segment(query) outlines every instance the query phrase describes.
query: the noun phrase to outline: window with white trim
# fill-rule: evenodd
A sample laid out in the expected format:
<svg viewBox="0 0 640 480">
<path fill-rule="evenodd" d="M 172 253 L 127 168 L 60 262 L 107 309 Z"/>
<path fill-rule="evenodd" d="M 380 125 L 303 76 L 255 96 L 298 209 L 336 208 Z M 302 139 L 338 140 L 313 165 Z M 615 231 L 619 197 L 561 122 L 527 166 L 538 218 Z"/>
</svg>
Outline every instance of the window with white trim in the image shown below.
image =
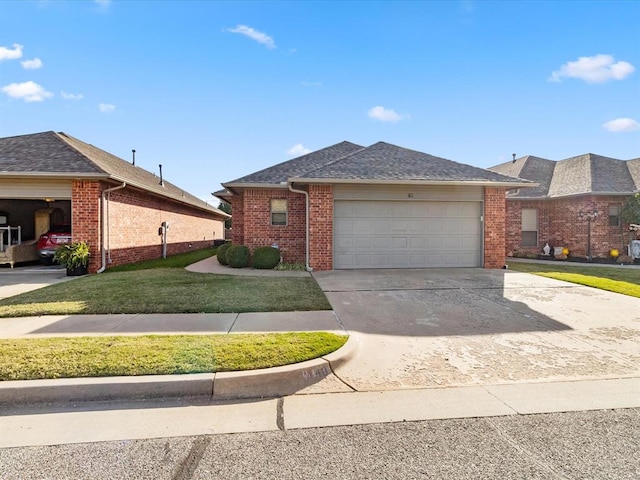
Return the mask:
<svg viewBox="0 0 640 480">
<path fill-rule="evenodd" d="M 522 212 L 521 226 L 522 234 L 522 247 L 534 247 L 538 246 L 538 213 L 537 209 L 523 209 Z"/>
<path fill-rule="evenodd" d="M 287 226 L 287 199 L 271 199 L 271 225 L 276 226 Z"/>
</svg>

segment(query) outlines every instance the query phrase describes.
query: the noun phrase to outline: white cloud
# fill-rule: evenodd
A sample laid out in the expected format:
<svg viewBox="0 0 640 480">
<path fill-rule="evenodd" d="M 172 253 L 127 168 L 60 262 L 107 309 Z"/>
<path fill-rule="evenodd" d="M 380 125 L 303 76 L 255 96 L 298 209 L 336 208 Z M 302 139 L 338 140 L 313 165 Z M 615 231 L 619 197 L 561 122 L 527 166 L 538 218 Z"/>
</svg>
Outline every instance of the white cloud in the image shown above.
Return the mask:
<svg viewBox="0 0 640 480">
<path fill-rule="evenodd" d="M 311 150 L 305 147 L 300 143 L 299 143 L 290 148 L 286 153 L 290 155 L 297 156 L 299 156 L 307 154 L 311 152 Z"/>
<path fill-rule="evenodd" d="M 580 57 L 575 61 L 570 61 L 561 66 L 560 70 L 554 71 L 549 79 L 550 81 L 559 82 L 562 77 L 577 78 L 583 80 L 588 83 L 603 83 L 612 80 L 622 80 L 634 72 L 635 68 L 632 64 L 624 61 L 615 62 L 615 59 L 611 55 L 600 54 L 589 57 Z"/>
<path fill-rule="evenodd" d="M 368 116 L 373 119 L 385 122 L 397 122 L 403 119 L 404 117 L 393 110 L 380 106 L 375 106 L 368 111 Z"/>
<path fill-rule="evenodd" d="M 271 49 L 277 48 L 273 39 L 273 38 L 262 32 L 256 30 L 250 27 L 243 25 L 239 25 L 232 29 L 227 30 L 232 33 L 236 33 L 244 35 L 264 45 Z"/>
<path fill-rule="evenodd" d="M 105 9 L 109 7 L 111 3 L 111 0 L 94 0 L 94 3 L 98 5 L 100 8 Z"/>
<path fill-rule="evenodd" d="M 2 91 L 10 97 L 15 98 L 22 99 L 26 102 L 39 102 L 54 95 L 50 92 L 46 91 L 42 86 L 32 81 L 29 81 L 21 83 L 13 83 L 2 87 Z"/>
<path fill-rule="evenodd" d="M 22 61 L 21 64 L 22 65 L 24 69 L 37 69 L 41 68 L 43 64 L 41 60 L 38 58 L 33 58 L 35 59 Z"/>
<path fill-rule="evenodd" d="M 633 119 L 629 118 L 619 118 L 607 122 L 602 125 L 606 130 L 617 133 L 622 132 L 629 132 L 633 131 L 640 130 L 640 123 Z"/>
<path fill-rule="evenodd" d="M 99 103 L 98 107 L 101 113 L 111 113 L 115 111 L 116 110 L 116 106 L 112 104 Z"/>
<path fill-rule="evenodd" d="M 13 49 L 2 46 L 0 46 L 0 61 L 5 60 L 17 59 L 22 57 L 22 52 L 23 46 L 19 44 L 13 44 Z"/>
<path fill-rule="evenodd" d="M 84 97 L 83 96 L 82 94 L 76 94 L 70 93 L 63 91 L 60 92 L 63 99 L 68 100 L 80 100 Z"/>
</svg>

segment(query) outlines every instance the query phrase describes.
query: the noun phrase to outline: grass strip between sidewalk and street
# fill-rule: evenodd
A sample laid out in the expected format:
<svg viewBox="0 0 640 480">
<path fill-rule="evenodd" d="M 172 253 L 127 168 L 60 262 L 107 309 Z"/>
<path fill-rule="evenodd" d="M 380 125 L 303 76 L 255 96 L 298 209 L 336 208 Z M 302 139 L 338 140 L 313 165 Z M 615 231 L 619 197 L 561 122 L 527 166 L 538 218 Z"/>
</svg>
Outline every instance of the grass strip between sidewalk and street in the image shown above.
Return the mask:
<svg viewBox="0 0 640 480">
<path fill-rule="evenodd" d="M 640 270 L 635 268 L 613 267 L 598 267 L 560 264 L 556 265 L 513 262 L 508 262 L 509 270 L 528 273 L 591 287 L 612 292 L 640 298 Z"/>
<path fill-rule="evenodd" d="M 0 381 L 90 377 L 180 374 L 248 370 L 272 367 L 296 363 L 320 357 L 338 349 L 346 342 L 347 336 L 324 332 L 295 332 L 291 333 L 211 335 L 155 335 L 133 336 L 31 338 L 0 339 Z"/>
</svg>

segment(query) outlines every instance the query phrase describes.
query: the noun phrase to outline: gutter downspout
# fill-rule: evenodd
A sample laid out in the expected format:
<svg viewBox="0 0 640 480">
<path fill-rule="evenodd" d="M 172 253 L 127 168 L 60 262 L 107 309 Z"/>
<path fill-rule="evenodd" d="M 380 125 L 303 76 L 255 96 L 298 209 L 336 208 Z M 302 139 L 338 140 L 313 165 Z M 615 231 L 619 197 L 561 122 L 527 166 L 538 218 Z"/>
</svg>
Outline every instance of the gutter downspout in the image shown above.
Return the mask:
<svg viewBox="0 0 640 480">
<path fill-rule="evenodd" d="M 306 244 L 305 251 L 305 270 L 312 273 L 313 269 L 309 264 L 309 202 L 309 195 L 307 191 L 294 189 L 292 184 L 288 183 L 288 187 L 291 192 L 305 194 L 305 203 L 306 207 L 305 209 L 306 219 L 305 246 Z"/>
<path fill-rule="evenodd" d="M 108 204 L 107 195 L 111 192 L 122 189 L 126 187 L 126 182 L 123 182 L 122 185 L 117 186 L 103 191 L 101 199 L 102 216 L 101 249 L 101 255 L 102 265 L 100 269 L 98 269 L 96 273 L 103 273 L 106 269 L 106 254 L 105 241 L 107 234 L 107 224 L 108 218 L 107 214 L 106 205 Z"/>
</svg>

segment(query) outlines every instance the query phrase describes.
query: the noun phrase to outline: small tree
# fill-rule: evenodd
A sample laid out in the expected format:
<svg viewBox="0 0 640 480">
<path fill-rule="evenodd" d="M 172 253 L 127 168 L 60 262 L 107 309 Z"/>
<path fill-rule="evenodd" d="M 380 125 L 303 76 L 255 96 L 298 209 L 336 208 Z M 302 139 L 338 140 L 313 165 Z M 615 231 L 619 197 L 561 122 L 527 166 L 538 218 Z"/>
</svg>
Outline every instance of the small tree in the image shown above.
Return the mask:
<svg viewBox="0 0 640 480">
<path fill-rule="evenodd" d="M 640 193 L 636 193 L 633 197 L 629 197 L 625 202 L 622 207 L 621 212 L 621 218 L 624 223 L 633 224 L 640 224 Z"/>
<path fill-rule="evenodd" d="M 625 202 L 621 210 L 621 220 L 625 223 L 629 224 L 629 236 L 630 243 L 635 236 L 636 238 L 640 236 L 640 193 L 636 193 L 633 197 L 629 197 Z"/>
<path fill-rule="evenodd" d="M 218 208 L 220 210 L 226 213 L 231 215 L 232 211 L 232 205 L 226 202 L 222 201 L 220 201 Z M 225 228 L 229 230 L 232 226 L 232 220 L 233 219 L 229 218 L 225 220 Z"/>
</svg>

